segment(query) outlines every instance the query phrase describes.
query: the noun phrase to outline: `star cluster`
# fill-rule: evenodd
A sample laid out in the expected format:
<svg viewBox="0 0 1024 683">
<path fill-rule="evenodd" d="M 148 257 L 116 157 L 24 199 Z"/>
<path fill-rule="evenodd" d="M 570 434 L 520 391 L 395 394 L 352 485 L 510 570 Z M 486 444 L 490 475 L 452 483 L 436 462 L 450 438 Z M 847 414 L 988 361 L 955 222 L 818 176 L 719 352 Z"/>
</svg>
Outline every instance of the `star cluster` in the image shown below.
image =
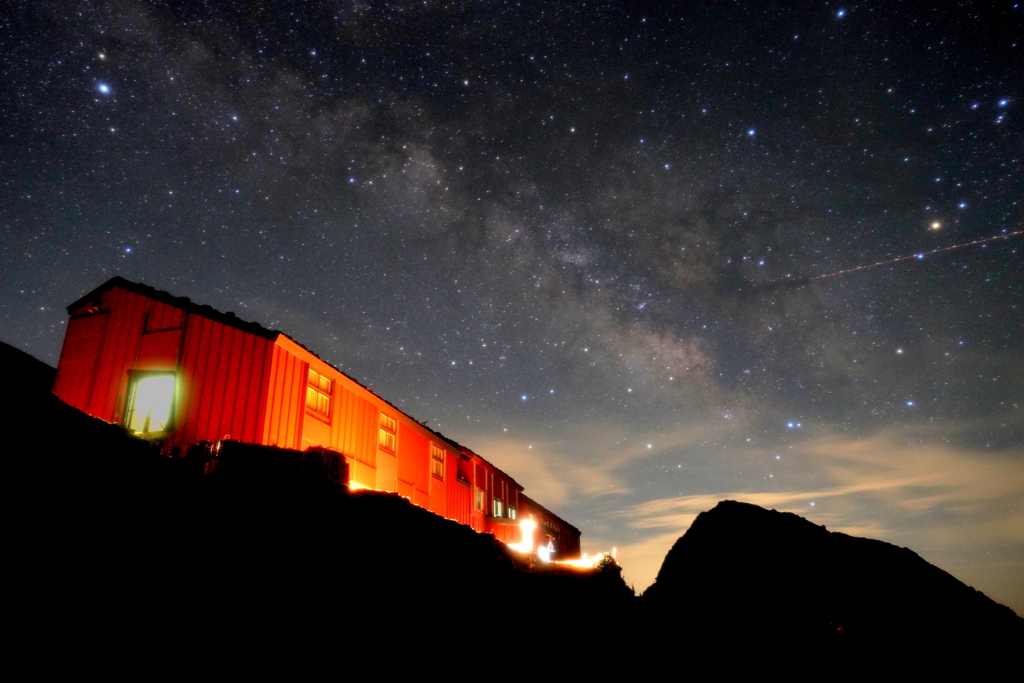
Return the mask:
<svg viewBox="0 0 1024 683">
<path fill-rule="evenodd" d="M 1024 544 L 1019 523 L 1024 492 L 1024 251 L 1024 237 L 1008 237 L 945 253 L 936 249 L 1021 230 L 1024 189 L 1024 10 L 1020 4 L 968 2 L 957 8 L 899 3 L 784 7 L 760 3 L 126 2 L 21 2 L 3 18 L 2 169 L 2 338 L 54 365 L 58 358 L 67 303 L 117 273 L 287 332 L 410 413 L 495 461 L 549 506 L 581 527 L 592 551 L 618 544 L 628 576 L 642 589 L 692 516 L 727 496 L 791 510 L 833 527 L 906 545 L 996 598 L 1024 611 Z M 916 257 L 825 280 L 816 276 L 909 255 Z"/>
</svg>

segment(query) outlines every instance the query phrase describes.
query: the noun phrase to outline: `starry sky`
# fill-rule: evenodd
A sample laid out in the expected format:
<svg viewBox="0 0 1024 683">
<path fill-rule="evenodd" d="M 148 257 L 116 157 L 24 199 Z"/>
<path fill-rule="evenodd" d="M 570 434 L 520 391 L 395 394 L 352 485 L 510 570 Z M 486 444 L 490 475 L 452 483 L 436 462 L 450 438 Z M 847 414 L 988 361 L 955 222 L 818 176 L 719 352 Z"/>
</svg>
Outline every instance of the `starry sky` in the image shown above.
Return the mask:
<svg viewBox="0 0 1024 683">
<path fill-rule="evenodd" d="M 8 3 L 0 17 L 0 227 L 0 338 L 55 366 L 63 339 L 67 304 L 116 274 L 282 330 L 430 426 L 464 443 L 512 474 L 536 498 L 581 528 L 588 552 L 617 548 L 628 580 L 641 590 L 651 582 L 665 553 L 697 513 L 728 497 L 795 512 L 829 528 L 901 544 L 1024 615 L 1024 234 L 1024 33 L 1024 6 L 1018 1 L 942 3 L 588 2 L 32 2 Z M 907 256 L 901 261 L 823 279 L 817 276 Z"/>
</svg>

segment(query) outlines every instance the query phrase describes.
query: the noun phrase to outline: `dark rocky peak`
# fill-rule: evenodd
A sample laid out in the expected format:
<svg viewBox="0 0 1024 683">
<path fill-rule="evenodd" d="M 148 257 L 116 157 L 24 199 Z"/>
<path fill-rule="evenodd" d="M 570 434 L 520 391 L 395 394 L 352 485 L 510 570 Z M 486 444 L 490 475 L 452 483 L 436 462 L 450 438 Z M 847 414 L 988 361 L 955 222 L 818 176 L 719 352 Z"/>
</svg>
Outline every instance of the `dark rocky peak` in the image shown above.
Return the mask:
<svg viewBox="0 0 1024 683">
<path fill-rule="evenodd" d="M 700 514 L 668 553 L 655 583 L 642 595 L 645 611 L 656 622 L 671 614 L 683 633 L 699 641 L 739 643 L 773 647 L 783 641 L 830 653 L 868 647 L 878 654 L 897 643 L 901 645 L 953 646 L 960 652 L 1024 641 L 1024 619 L 906 549 L 880 541 L 833 532 L 796 515 L 725 500 L 709 511 Z"/>
</svg>

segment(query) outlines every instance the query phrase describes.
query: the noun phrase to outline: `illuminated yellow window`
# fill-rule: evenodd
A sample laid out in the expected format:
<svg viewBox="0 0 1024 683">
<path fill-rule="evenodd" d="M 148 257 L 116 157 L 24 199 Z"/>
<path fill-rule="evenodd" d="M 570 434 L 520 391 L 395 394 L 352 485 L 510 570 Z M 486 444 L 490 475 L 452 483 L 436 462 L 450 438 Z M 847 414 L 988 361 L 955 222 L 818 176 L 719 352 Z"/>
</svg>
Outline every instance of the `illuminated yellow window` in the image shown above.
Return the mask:
<svg viewBox="0 0 1024 683">
<path fill-rule="evenodd" d="M 131 432 L 143 436 L 161 435 L 169 431 L 173 415 L 175 392 L 175 375 L 168 373 L 161 374 L 138 374 L 132 379 L 127 410 L 125 416 L 125 425 Z"/>
<path fill-rule="evenodd" d="M 484 507 L 484 499 L 485 497 L 483 488 L 476 487 L 475 490 L 474 506 L 476 510 L 483 511 Z"/>
<path fill-rule="evenodd" d="M 332 388 L 333 388 L 333 381 L 312 369 L 309 369 L 308 383 L 306 394 L 306 408 L 326 418 L 330 418 Z"/>
<path fill-rule="evenodd" d="M 433 475 L 442 479 L 444 478 L 444 452 L 441 448 L 434 444 L 431 444 L 431 466 Z"/>
<path fill-rule="evenodd" d="M 379 447 L 393 453 L 396 451 L 397 432 L 397 423 L 393 418 L 381 413 L 379 423 Z"/>
</svg>

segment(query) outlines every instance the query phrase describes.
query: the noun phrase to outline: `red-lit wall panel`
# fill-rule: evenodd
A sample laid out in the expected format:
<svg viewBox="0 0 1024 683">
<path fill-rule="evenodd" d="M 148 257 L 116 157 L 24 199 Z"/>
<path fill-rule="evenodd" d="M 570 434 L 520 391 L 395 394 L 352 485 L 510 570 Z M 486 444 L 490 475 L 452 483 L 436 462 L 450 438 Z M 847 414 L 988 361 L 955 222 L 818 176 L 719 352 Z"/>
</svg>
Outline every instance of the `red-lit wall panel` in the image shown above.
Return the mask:
<svg viewBox="0 0 1024 683">
<path fill-rule="evenodd" d="M 399 420 L 399 428 L 397 446 L 399 492 L 405 489 L 410 492 L 405 494 L 415 503 L 429 509 L 429 490 L 428 486 L 429 468 L 429 440 L 403 420 Z"/>
<path fill-rule="evenodd" d="M 132 373 L 143 371 L 172 371 L 176 373 L 175 429 L 168 438 L 179 444 L 218 439 L 228 434 L 241 441 L 258 441 L 260 396 L 265 383 L 271 341 L 128 290 L 113 287 L 85 307 L 108 312 L 71 319 L 58 374 L 58 396 L 88 413 L 111 422 L 122 422 Z M 90 389 L 73 388 L 78 381 Z M 88 373 L 92 380 L 83 381 Z"/>
<path fill-rule="evenodd" d="M 110 317 L 110 313 L 98 313 L 82 317 L 72 317 L 69 321 L 53 388 L 54 393 L 65 402 L 86 412 L 101 353 L 103 336 Z"/>
<path fill-rule="evenodd" d="M 335 449 L 369 467 L 375 467 L 378 447 L 378 409 L 368 401 L 337 381 L 335 387 L 333 419 Z"/>
<path fill-rule="evenodd" d="M 446 479 L 446 517 L 466 525 L 471 525 L 472 493 L 472 486 L 456 478 L 454 472 Z"/>
<path fill-rule="evenodd" d="M 123 417 L 124 403 L 128 388 L 130 371 L 148 369 L 139 365 L 139 359 L 148 312 L 155 307 L 157 301 L 117 288 L 111 288 L 85 307 L 106 312 L 91 317 L 106 318 L 97 348 L 91 345 L 96 341 L 95 335 L 87 345 L 81 342 L 76 331 L 71 340 L 75 348 L 66 350 L 69 355 L 80 355 L 83 368 L 90 365 L 83 355 L 93 353 L 91 385 L 83 403 L 70 402 L 89 414 L 111 422 L 120 422 Z M 88 318 L 73 319 L 74 325 L 87 324 Z M 62 391 L 65 382 L 59 377 Z M 66 398 L 59 390 L 58 395 Z"/>
<path fill-rule="evenodd" d="M 228 437 L 240 441 L 258 444 L 262 425 L 260 413 L 261 399 L 268 387 L 273 341 L 198 315 L 187 315 L 181 353 L 179 358 L 181 407 L 179 411 L 180 425 L 175 434 L 175 441 L 190 443 L 197 441 L 214 441 Z"/>
<path fill-rule="evenodd" d="M 263 443 L 288 448 L 299 448 L 301 444 L 301 430 L 305 409 L 305 390 L 308 380 L 308 364 L 279 345 L 273 347 L 273 358 L 267 405 Z"/>
</svg>

